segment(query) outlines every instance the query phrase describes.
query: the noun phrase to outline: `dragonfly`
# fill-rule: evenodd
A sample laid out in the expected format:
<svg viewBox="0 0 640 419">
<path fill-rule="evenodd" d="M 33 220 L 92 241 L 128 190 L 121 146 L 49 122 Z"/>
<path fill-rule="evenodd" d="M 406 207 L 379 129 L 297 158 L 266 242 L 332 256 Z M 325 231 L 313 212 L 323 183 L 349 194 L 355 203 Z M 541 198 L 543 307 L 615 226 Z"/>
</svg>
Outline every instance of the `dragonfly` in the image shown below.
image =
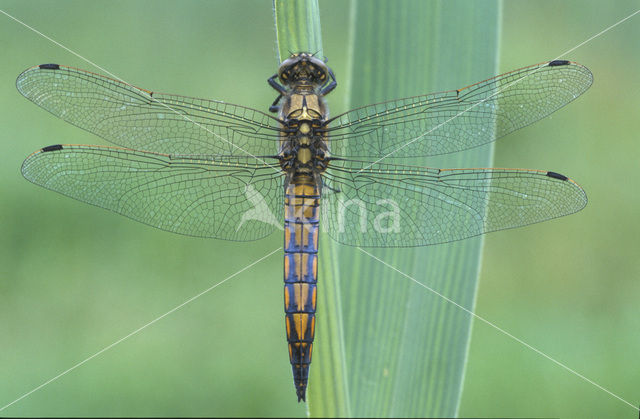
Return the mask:
<svg viewBox="0 0 640 419">
<path fill-rule="evenodd" d="M 594 77 L 586 67 L 563 59 L 527 66 L 462 88 L 364 106 L 330 118 L 325 98 L 338 84 L 326 60 L 301 51 L 285 59 L 267 83 L 279 94 L 267 112 L 223 102 L 155 92 L 84 70 L 56 64 L 45 64 L 27 69 L 16 79 L 19 92 L 47 111 L 116 145 L 106 146 L 54 144 L 42 148 L 27 157 L 22 166 L 23 177 L 38 185 L 123 215 L 156 228 L 185 235 L 236 241 L 259 240 L 279 230 L 284 233 L 284 312 L 289 355 L 298 402 L 305 401 L 315 332 L 318 268 L 318 240 L 320 231 L 343 245 L 367 247 L 405 247 L 435 245 L 560 217 L 580 211 L 587 203 L 586 193 L 577 183 L 560 173 L 540 170 L 488 168 L 440 169 L 402 164 L 402 159 L 448 154 L 480 146 L 540 120 L 577 98 L 589 88 Z"/>
</svg>

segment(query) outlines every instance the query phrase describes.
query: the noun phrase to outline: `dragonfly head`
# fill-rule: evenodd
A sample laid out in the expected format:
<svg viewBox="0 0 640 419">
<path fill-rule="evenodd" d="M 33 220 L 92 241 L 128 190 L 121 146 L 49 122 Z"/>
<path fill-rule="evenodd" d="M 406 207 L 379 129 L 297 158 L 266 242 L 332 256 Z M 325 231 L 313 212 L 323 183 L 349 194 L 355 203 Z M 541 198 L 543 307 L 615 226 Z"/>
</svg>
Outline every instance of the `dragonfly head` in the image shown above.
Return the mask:
<svg viewBox="0 0 640 419">
<path fill-rule="evenodd" d="M 324 85 L 329 78 L 329 70 L 325 62 L 309 53 L 302 52 L 293 54 L 288 58 L 282 62 L 278 70 L 278 77 L 283 85 L 288 86 L 301 83 L 313 85 L 318 87 Z"/>
</svg>

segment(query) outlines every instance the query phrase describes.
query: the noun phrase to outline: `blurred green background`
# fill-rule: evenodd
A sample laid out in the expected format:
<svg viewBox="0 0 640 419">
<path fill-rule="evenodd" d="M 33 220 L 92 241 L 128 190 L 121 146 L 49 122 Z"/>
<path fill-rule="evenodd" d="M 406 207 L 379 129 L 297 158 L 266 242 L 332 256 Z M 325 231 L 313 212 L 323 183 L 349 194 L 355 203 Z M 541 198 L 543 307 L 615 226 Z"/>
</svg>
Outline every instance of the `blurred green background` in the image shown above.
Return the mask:
<svg viewBox="0 0 640 419">
<path fill-rule="evenodd" d="M 106 144 L 102 140 L 53 117 L 18 95 L 14 83 L 18 73 L 30 66 L 50 61 L 102 72 L 1 14 L 0 41 L 4 51 L 0 66 L 1 121 L 0 220 L 0 407 L 10 402 L 282 245 L 279 234 L 255 243 L 236 243 L 183 237 L 166 233 L 34 186 L 22 178 L 19 171 L 23 158 L 40 147 L 56 143 Z M 564 57 L 587 65 L 594 74 L 595 84 L 583 97 L 550 117 L 497 142 L 494 166 L 549 169 L 571 176 L 586 189 L 590 201 L 586 209 L 574 216 L 487 236 L 477 304 L 477 313 L 637 406 L 638 401 L 640 330 L 637 302 L 640 298 L 639 194 L 640 14 Z M 282 321 L 282 257 L 278 253 L 1 412 L 13 416 L 218 416 L 222 415 L 299 416 L 307 411 L 295 401 Z M 161 2 L 2 1 L 2 9 L 130 83 L 155 90 L 223 100 L 265 110 L 275 96 L 265 81 L 277 68 L 271 1 Z M 460 413 L 465 416 L 637 417 L 632 408 L 481 322 L 475 322 Z M 556 57 L 635 11 L 638 1 L 575 1 L 551 2 L 504 2 L 500 68 L 502 72 Z M 346 72 L 348 3 L 320 0 L 324 50 L 338 78 Z M 333 115 L 343 110 L 340 87 L 330 98 Z M 419 53 L 419 46 L 403 46 L 409 53 Z M 432 86 L 433 92 L 462 86 Z"/>
</svg>

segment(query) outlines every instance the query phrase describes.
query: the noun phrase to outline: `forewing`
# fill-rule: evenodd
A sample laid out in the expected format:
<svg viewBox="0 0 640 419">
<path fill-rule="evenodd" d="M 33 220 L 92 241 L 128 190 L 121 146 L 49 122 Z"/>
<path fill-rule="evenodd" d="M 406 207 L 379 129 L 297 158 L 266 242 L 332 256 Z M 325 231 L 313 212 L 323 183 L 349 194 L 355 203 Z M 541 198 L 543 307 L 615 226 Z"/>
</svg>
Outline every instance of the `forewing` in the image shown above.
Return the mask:
<svg viewBox="0 0 640 419">
<path fill-rule="evenodd" d="M 185 235 L 241 241 L 255 240 L 266 236 L 277 228 L 282 229 L 283 192 L 281 175 L 278 165 L 263 164 L 250 157 L 223 157 L 204 159 L 181 157 L 114 147 L 57 145 L 44 148 L 30 155 L 22 165 L 22 174 L 31 182 L 87 203 L 102 207 L 157 228 Z"/>
<path fill-rule="evenodd" d="M 258 156 L 273 155 L 277 153 L 280 127 L 278 120 L 257 110 L 223 102 L 152 92 L 100 75 L 70 67 L 51 64 L 31 68 L 21 73 L 16 82 L 17 87 L 21 94 L 58 117 L 120 146 L 167 154 Z"/>
<path fill-rule="evenodd" d="M 541 119 L 569 103 L 587 90 L 592 83 L 592 73 L 585 67 L 576 63 L 565 61 L 553 61 L 519 69 L 461 89 L 402 99 L 357 108 L 331 119 L 328 129 L 332 153 L 340 157 L 359 157 L 374 158 L 397 157 L 425 157 L 456 152 L 485 144 Z"/>
<path fill-rule="evenodd" d="M 329 235 L 339 242 L 348 245 L 368 247 L 405 247 L 429 245 L 460 240 L 489 232 L 527 225 L 570 214 L 583 208 L 587 201 L 585 192 L 572 180 L 553 172 L 513 169 L 451 169 L 443 170 L 406 166 L 379 164 L 369 168 L 367 162 L 331 161 L 330 170 L 326 173 L 322 214 Z"/>
</svg>

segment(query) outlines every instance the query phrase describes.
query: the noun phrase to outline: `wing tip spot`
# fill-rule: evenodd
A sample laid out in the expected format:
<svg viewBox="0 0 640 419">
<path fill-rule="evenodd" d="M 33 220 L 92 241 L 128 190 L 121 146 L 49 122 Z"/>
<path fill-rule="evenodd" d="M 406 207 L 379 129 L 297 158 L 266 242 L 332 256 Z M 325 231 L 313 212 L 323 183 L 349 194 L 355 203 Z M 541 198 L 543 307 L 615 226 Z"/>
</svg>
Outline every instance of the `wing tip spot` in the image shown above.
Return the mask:
<svg viewBox="0 0 640 419">
<path fill-rule="evenodd" d="M 569 65 L 570 63 L 570 61 L 566 60 L 555 60 L 548 63 L 548 66 L 552 67 L 556 66 L 560 66 Z"/>
<path fill-rule="evenodd" d="M 57 145 L 52 145 L 44 147 L 40 150 L 43 152 L 48 152 L 62 150 L 63 148 L 63 146 L 59 144 L 55 144 Z"/>
<path fill-rule="evenodd" d="M 39 68 L 42 69 L 52 70 L 56 70 L 60 69 L 60 66 L 58 64 L 54 64 L 50 63 L 51 64 L 43 64 L 39 65 Z"/>
<path fill-rule="evenodd" d="M 557 179 L 564 181 L 568 181 L 568 177 L 556 172 L 548 171 L 546 174 L 547 176 L 552 178 Z"/>
</svg>

